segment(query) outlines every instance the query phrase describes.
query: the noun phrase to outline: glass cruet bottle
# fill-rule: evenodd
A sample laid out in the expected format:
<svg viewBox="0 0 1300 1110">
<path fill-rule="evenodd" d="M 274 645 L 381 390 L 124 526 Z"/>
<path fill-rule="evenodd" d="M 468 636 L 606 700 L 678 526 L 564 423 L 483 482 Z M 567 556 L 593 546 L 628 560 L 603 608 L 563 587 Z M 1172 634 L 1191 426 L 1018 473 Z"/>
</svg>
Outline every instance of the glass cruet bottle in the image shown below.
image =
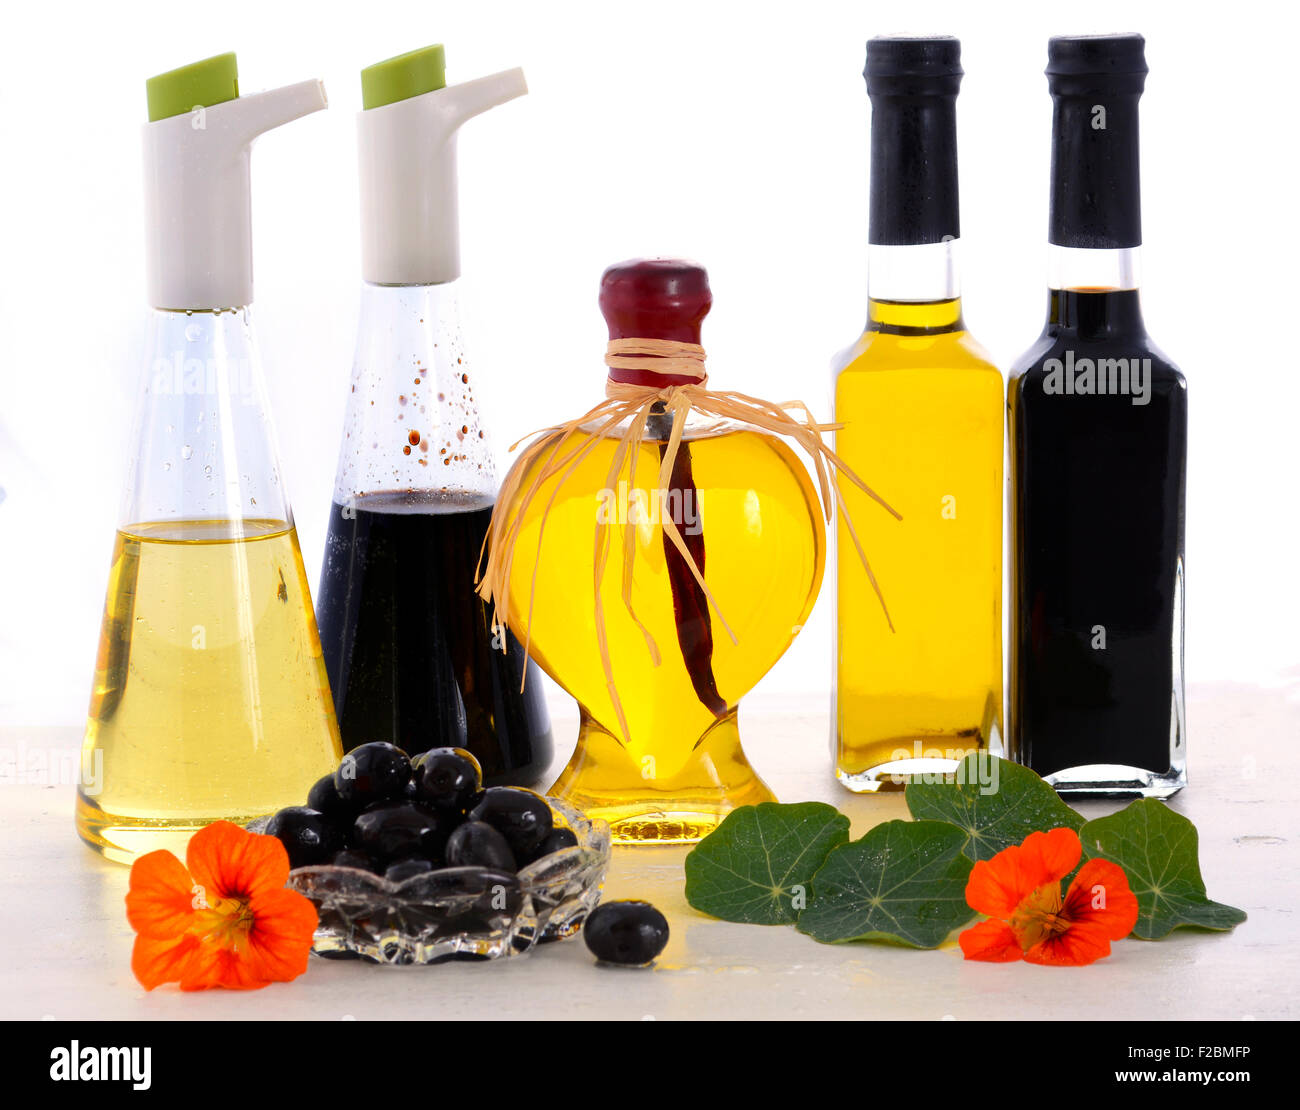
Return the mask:
<svg viewBox="0 0 1300 1110">
<path fill-rule="evenodd" d="M 673 421 L 661 409 L 651 414 L 633 452 L 611 483 L 611 466 L 625 447 L 624 427 L 605 428 L 563 481 L 543 473 L 551 452 L 520 458 L 505 485 L 495 527 L 520 524 L 512 544 L 507 618 L 540 666 L 580 703 L 580 728 L 576 751 L 550 792 L 596 817 L 606 819 L 619 843 L 682 843 L 705 837 L 735 806 L 775 800 L 741 748 L 738 704 L 784 653 L 811 611 L 824 570 L 825 544 L 817 496 L 804 466 L 780 437 L 756 427 L 691 413 L 665 489 L 658 484 Z M 611 267 L 603 277 L 600 302 L 612 341 L 637 339 L 699 345 L 701 322 L 712 304 L 706 272 L 696 264 L 667 260 L 640 260 Z M 706 594 L 659 521 L 670 513 L 710 593 Z M 603 577 L 597 574 L 593 530 L 602 512 L 610 524 Z M 592 578 L 597 587 L 617 705 L 604 667 Z M 630 592 L 624 597 L 623 565 L 631 565 Z M 523 496 L 537 478 L 541 481 L 528 501 Z"/>
<path fill-rule="evenodd" d="M 446 88 L 442 46 L 433 46 L 373 65 L 362 72 L 363 110 L 359 117 L 363 280 L 359 329 L 317 602 L 322 643 L 345 752 L 370 741 L 389 741 L 414 754 L 439 746 L 464 747 L 477 757 L 490 784 L 533 785 L 550 767 L 553 742 L 540 674 L 524 682 L 529 660 L 513 636 L 496 639 L 487 606 L 474 592 L 474 576 L 498 488 L 492 446 L 475 391 L 479 378 L 465 351 L 460 316 L 455 154 L 455 132 L 466 119 L 527 92 L 519 69 Z"/>
<path fill-rule="evenodd" d="M 1041 336 L 1014 365 L 1007 393 L 1011 451 L 1010 702 L 1008 751 L 1067 797 L 1170 797 L 1187 784 L 1187 736 L 1183 661 L 1188 410 L 1188 381 L 1147 333 L 1140 298 L 1141 231 L 1139 105 L 1149 70 L 1141 35 L 1058 36 L 1049 40 L 1047 75 L 1053 103 L 1047 316 Z"/>
<path fill-rule="evenodd" d="M 904 519 L 901 526 L 866 511 L 867 496 L 842 480 L 843 501 L 860 516 L 860 537 L 871 551 L 871 566 L 889 602 L 890 622 L 879 614 L 874 581 L 857 559 L 846 519 L 837 528 L 832 741 L 836 778 L 858 793 L 902 788 L 915 776 L 951 774 L 968 753 L 1002 747 L 1003 379 L 965 323 L 961 298 L 956 103 L 962 72 L 957 38 L 888 36 L 869 40 L 865 75 L 872 105 L 868 322 L 860 338 L 836 360 L 834 382 L 835 449 L 848 465 L 880 485 Z"/>
<path fill-rule="evenodd" d="M 148 84 L 150 121 L 145 130 L 149 335 L 130 466 L 111 565 L 76 805 L 76 827 L 81 838 L 111 860 L 125 862 L 159 847 L 182 852 L 190 833 L 216 819 L 240 822 L 303 800 L 313 781 L 333 768 L 341 754 L 302 558 L 280 469 L 251 322 L 252 287 L 249 206 L 249 146 L 256 134 L 325 107 L 324 91 L 317 80 L 240 98 L 234 55 L 224 55 L 153 78 Z"/>
</svg>

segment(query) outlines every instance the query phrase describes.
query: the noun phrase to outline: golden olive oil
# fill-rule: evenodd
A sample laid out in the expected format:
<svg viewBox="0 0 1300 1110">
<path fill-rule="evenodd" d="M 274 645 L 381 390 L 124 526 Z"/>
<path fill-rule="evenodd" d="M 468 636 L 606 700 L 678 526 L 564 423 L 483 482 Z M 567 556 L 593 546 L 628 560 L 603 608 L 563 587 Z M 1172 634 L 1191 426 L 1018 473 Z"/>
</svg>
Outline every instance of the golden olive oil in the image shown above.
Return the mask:
<svg viewBox="0 0 1300 1110">
<path fill-rule="evenodd" d="M 118 532 L 110 577 L 83 753 L 76 817 L 79 835 L 107 857 L 124 863 L 156 847 L 182 851 L 190 833 L 217 819 L 243 822 L 287 805 L 302 804 L 312 783 L 337 765 L 340 743 L 296 533 L 285 520 L 177 520 L 132 526 Z"/>
<path fill-rule="evenodd" d="M 539 522 L 558 481 L 549 477 L 528 506 L 514 550 L 509 599 L 510 624 L 521 640 L 528 634 L 531 656 L 581 704 L 583 729 L 576 755 L 551 791 L 611 823 L 616 841 L 693 841 L 706 834 L 735 806 L 773 798 L 745 760 L 736 726 L 736 705 L 787 649 L 811 610 L 824 570 L 825 546 L 816 493 L 803 465 L 779 438 L 747 430 L 727 429 L 686 439 L 695 488 L 673 491 L 665 508 L 657 490 L 662 445 L 643 440 L 637 450 L 634 482 L 624 464 L 617 487 L 609 488 L 609 471 L 619 439 L 602 439 L 559 488 L 539 542 Z M 707 632 L 677 604 L 660 521 L 663 512 L 702 542 L 704 578 L 719 608 L 710 607 Z M 608 522 L 608 558 L 600 589 L 613 674 L 628 733 L 622 732 L 598 647 L 593 590 L 598 513 Z M 658 666 L 623 599 L 623 565 L 630 554 L 632 611 L 659 648 Z M 700 635 L 711 635 L 711 651 L 699 652 Z M 629 552 L 624 522 L 633 524 Z M 522 480 L 526 491 L 535 469 Z"/>
<path fill-rule="evenodd" d="M 834 748 L 836 775 L 850 789 L 872 791 L 897 784 L 895 775 L 951 769 L 952 762 L 1000 737 L 1002 708 L 1001 597 L 1003 383 L 1001 374 L 963 327 L 959 299 L 930 303 L 894 303 L 871 300 L 869 328 L 842 359 L 835 381 L 836 448 L 841 457 L 902 515 L 901 523 L 881 515 L 864 494 L 842 479 L 839 485 L 885 598 L 894 629 L 891 633 L 842 519 L 838 525 Z"/>
</svg>

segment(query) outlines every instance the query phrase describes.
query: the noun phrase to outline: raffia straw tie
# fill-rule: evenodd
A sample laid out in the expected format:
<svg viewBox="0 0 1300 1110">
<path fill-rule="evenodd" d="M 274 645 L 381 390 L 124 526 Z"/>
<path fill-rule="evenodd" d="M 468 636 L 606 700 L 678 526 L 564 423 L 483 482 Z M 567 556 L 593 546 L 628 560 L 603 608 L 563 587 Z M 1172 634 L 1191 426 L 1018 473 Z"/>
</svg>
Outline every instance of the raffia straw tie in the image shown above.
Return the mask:
<svg viewBox="0 0 1300 1110">
<path fill-rule="evenodd" d="M 704 365 L 706 354 L 704 348 L 698 344 L 657 339 L 625 338 L 609 341 L 605 358 L 606 366 L 617 371 L 640 371 L 653 375 L 671 375 L 690 379 L 701 386 L 708 382 Z"/>
<path fill-rule="evenodd" d="M 605 360 L 611 371 L 606 387 L 606 399 L 578 418 L 535 433 L 502 485 L 482 549 L 476 591 L 493 609 L 493 628 L 503 627 L 516 548 L 531 506 L 554 478 L 540 513 L 527 612 L 523 621 L 524 647 L 529 650 L 537 577 L 547 519 L 562 486 L 604 441 L 615 441 L 605 487 L 615 490 L 625 469 L 628 488 L 635 488 L 640 446 L 651 414 L 672 416 L 671 431 L 657 470 L 658 496 L 666 498 L 687 418 L 693 409 L 721 421 L 733 421 L 792 439 L 808 456 L 817 481 L 826 522 L 830 525 L 838 509 L 892 631 L 884 598 L 832 476 L 836 471 L 900 521 L 902 516 L 861 479 L 823 442 L 822 435 L 840 425 L 817 423 L 803 401 L 775 403 L 736 392 L 708 390 L 704 348 L 696 344 L 645 338 L 626 338 L 609 342 Z M 635 521 L 612 525 L 594 511 L 594 624 L 606 685 L 626 743 L 631 739 L 612 667 L 601 586 L 612 547 L 611 527 L 623 528 L 621 599 L 627 613 L 641 631 L 654 666 L 662 659 L 653 635 L 636 614 L 632 601 L 632 580 L 637 545 Z M 660 525 L 683 559 L 733 643 L 738 642 L 669 513 L 663 515 Z"/>
</svg>

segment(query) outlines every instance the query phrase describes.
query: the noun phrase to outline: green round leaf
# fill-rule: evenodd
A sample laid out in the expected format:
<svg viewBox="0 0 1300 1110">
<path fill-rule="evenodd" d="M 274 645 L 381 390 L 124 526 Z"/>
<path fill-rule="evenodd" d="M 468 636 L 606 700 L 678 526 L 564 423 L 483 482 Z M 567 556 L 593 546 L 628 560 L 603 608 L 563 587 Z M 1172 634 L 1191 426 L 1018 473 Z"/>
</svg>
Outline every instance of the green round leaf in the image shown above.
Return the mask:
<svg viewBox="0 0 1300 1110">
<path fill-rule="evenodd" d="M 973 860 L 988 860 L 1005 848 L 1019 844 L 1032 832 L 1062 827 L 1080 830 L 1085 819 L 1060 799 L 1055 790 L 1032 771 L 1016 763 L 984 753 L 974 753 L 961 761 L 954 781 L 928 782 L 915 781 L 906 786 L 905 799 L 911 815 L 919 820 L 947 821 L 966 831 L 965 854 Z"/>
<path fill-rule="evenodd" d="M 763 803 L 734 810 L 690 852 L 685 861 L 685 892 L 688 903 L 699 911 L 728 921 L 768 925 L 793 923 L 806 899 L 812 877 L 833 848 L 848 841 L 849 819 L 825 803 L 809 802 L 793 804 Z"/>
<path fill-rule="evenodd" d="M 1126 873 L 1139 905 L 1139 916 L 1132 935 L 1147 940 L 1160 939 L 1181 926 L 1225 931 L 1246 920 L 1245 911 L 1208 899 L 1199 866 L 1197 830 L 1191 821 L 1155 799 L 1139 799 L 1116 814 L 1086 822 L 1079 832 L 1086 858 L 1103 858 L 1118 864 Z"/>
<path fill-rule="evenodd" d="M 976 916 L 965 900 L 965 886 L 974 862 L 962 853 L 968 838 L 962 829 L 941 821 L 894 821 L 879 824 L 861 839 L 833 850 L 814 878 L 808 904 L 798 918 L 798 929 L 820 941 L 889 940 L 920 948 L 936 948 L 955 929 Z"/>
</svg>

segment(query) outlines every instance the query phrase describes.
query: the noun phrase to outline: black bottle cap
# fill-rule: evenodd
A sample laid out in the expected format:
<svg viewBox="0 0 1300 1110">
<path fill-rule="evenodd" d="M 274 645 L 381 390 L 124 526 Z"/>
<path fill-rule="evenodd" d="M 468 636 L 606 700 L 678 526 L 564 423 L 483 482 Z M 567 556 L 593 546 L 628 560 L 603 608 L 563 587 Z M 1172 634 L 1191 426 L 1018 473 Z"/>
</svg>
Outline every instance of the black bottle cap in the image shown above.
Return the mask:
<svg viewBox="0 0 1300 1110">
<path fill-rule="evenodd" d="M 869 243 L 883 245 L 910 245 L 940 242 L 960 236 L 959 220 L 955 104 L 963 72 L 960 61 L 960 41 L 952 36 L 914 37 L 876 37 L 868 41 L 864 77 L 872 103 Z"/>
<path fill-rule="evenodd" d="M 1057 84 L 1068 84 L 1070 78 L 1090 80 L 1094 87 L 1108 87 L 1127 88 L 1137 82 L 1132 91 L 1140 92 L 1148 69 L 1145 59 L 1145 40 L 1141 34 L 1130 33 L 1102 35 L 1060 36 L 1049 38 L 1047 75 L 1055 93 Z"/>
<path fill-rule="evenodd" d="M 864 70 L 869 97 L 881 94 L 910 95 L 956 95 L 963 72 L 960 62 L 960 40 L 950 36 L 919 37 L 897 36 L 877 36 L 868 41 L 866 63 Z"/>
<path fill-rule="evenodd" d="M 1048 241 L 1061 246 L 1090 249 L 1122 249 L 1141 244 L 1138 103 L 1147 75 L 1144 38 L 1137 34 L 1052 37 L 1049 42 L 1046 73 L 1054 103 L 1051 204 Z"/>
</svg>

